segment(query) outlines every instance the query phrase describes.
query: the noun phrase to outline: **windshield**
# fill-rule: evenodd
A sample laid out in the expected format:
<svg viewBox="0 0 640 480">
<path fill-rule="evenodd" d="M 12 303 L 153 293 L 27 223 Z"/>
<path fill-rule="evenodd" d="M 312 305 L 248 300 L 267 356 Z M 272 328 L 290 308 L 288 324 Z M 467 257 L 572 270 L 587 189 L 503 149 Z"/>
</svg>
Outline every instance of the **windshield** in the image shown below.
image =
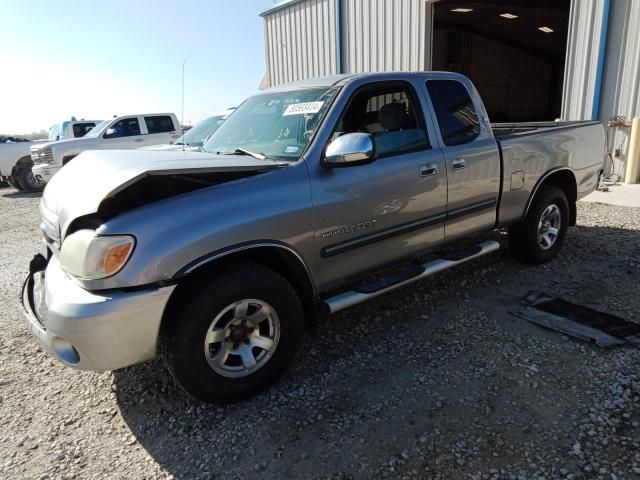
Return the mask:
<svg viewBox="0 0 640 480">
<path fill-rule="evenodd" d="M 50 128 L 49 133 L 48 139 L 52 141 L 56 141 L 59 140 L 60 132 L 60 126 L 59 124 L 55 124 Z"/>
<path fill-rule="evenodd" d="M 95 138 L 99 136 L 106 127 L 110 124 L 111 120 L 106 120 L 99 123 L 88 132 L 84 135 L 84 137 L 93 138 Z"/>
<path fill-rule="evenodd" d="M 226 116 L 218 115 L 205 119 L 189 130 L 174 143 L 179 144 L 184 144 L 190 146 L 201 147 L 206 139 L 217 130 L 225 120 Z"/>
<path fill-rule="evenodd" d="M 302 155 L 325 113 L 335 97 L 338 89 L 330 88 L 309 89 L 284 91 L 257 95 L 246 100 L 220 127 L 204 145 L 204 151 L 232 154 L 238 149 L 243 149 L 277 159 L 296 160 Z"/>
</svg>

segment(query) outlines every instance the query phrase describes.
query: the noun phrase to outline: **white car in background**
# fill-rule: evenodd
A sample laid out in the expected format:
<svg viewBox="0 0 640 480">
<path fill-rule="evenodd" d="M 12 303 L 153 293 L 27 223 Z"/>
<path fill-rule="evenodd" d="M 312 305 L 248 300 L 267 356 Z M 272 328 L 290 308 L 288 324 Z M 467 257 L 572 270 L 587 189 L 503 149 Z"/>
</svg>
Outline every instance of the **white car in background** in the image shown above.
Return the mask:
<svg viewBox="0 0 640 480">
<path fill-rule="evenodd" d="M 120 116 L 100 123 L 82 138 L 32 145 L 31 150 L 31 158 L 33 162 L 32 172 L 36 180 L 46 183 L 67 163 L 86 150 L 117 149 L 134 149 L 148 145 L 154 145 L 160 143 L 169 143 L 179 138 L 183 133 L 175 113 L 158 113 L 156 114 L 139 114 Z"/>
<path fill-rule="evenodd" d="M 185 132 L 184 135 L 171 144 L 163 144 L 140 148 L 144 150 L 169 151 L 184 150 L 199 150 L 208 138 L 215 132 L 236 108 L 229 108 L 216 115 L 207 118 L 198 123 L 192 128 Z"/>
<path fill-rule="evenodd" d="M 78 120 L 72 119 L 50 127 L 48 140 L 22 141 L 0 143 L 0 179 L 5 181 L 14 188 L 31 192 L 42 191 L 44 184 L 33 177 L 31 170 L 32 164 L 30 152 L 32 147 L 59 140 L 78 138 L 83 136 L 102 121 L 98 120 Z"/>
</svg>

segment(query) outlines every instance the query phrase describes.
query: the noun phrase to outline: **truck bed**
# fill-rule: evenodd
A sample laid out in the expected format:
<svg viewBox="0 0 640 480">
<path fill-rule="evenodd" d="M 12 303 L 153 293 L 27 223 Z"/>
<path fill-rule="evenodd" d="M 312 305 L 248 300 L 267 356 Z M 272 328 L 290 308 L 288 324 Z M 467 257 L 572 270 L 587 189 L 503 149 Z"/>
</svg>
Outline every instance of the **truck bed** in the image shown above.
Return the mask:
<svg viewBox="0 0 640 480">
<path fill-rule="evenodd" d="M 518 221 L 526 210 L 529 199 L 544 175 L 562 171 L 564 175 L 574 175 L 577 189 L 574 201 L 581 198 L 594 190 L 604 163 L 604 129 L 601 123 L 596 121 L 579 121 L 575 122 L 543 122 L 500 124 L 492 124 L 502 160 L 502 194 L 498 214 L 498 226 L 504 226 Z"/>
<path fill-rule="evenodd" d="M 520 135 L 528 133 L 537 132 L 541 130 L 557 129 L 562 128 L 590 125 L 599 122 L 589 121 L 544 121 L 542 122 L 528 122 L 506 123 L 491 123 L 491 127 L 493 131 L 494 135 L 497 139 L 502 139 L 516 135 Z"/>
</svg>

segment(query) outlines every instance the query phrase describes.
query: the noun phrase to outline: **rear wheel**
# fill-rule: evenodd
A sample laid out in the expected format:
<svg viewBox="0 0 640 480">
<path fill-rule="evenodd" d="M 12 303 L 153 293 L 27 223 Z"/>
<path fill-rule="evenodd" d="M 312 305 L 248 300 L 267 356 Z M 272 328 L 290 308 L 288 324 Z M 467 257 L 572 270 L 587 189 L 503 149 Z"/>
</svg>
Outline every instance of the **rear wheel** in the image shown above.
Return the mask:
<svg viewBox="0 0 640 480">
<path fill-rule="evenodd" d="M 509 246 L 514 256 L 528 263 L 538 264 L 548 262 L 557 256 L 564 242 L 569 222 L 569 206 L 566 194 L 561 189 L 551 186 L 543 186 L 536 194 L 524 221 L 509 228 Z"/>
<path fill-rule="evenodd" d="M 188 393 L 206 402 L 230 402 L 249 397 L 273 384 L 292 361 L 302 338 L 303 326 L 303 310 L 296 292 L 290 283 L 279 274 L 259 265 L 238 265 L 227 269 L 190 299 L 181 303 L 176 316 L 163 332 L 160 346 L 162 355 L 168 368 L 176 380 Z"/>
<path fill-rule="evenodd" d="M 45 183 L 36 179 L 31 170 L 31 165 L 27 164 L 23 164 L 18 167 L 19 169 L 17 175 L 16 175 L 19 186 L 20 185 L 21 189 L 27 192 L 41 192 L 44 188 Z"/>
</svg>

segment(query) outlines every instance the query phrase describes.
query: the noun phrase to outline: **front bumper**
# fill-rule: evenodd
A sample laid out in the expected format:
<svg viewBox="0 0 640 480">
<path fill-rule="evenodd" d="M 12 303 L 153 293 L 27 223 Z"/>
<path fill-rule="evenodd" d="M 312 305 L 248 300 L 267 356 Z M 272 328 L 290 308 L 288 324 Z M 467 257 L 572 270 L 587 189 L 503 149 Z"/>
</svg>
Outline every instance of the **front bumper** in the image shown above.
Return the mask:
<svg viewBox="0 0 640 480">
<path fill-rule="evenodd" d="M 50 353 L 63 363 L 76 369 L 102 371 L 113 370 L 135 364 L 155 357 L 158 334 L 164 309 L 175 286 L 126 292 L 118 290 L 91 292 L 80 287 L 61 269 L 57 259 L 53 256 L 44 270 L 40 270 L 46 260 L 39 255 L 40 262 L 32 261 L 29 275 L 23 287 L 21 298 L 26 322 L 30 331 Z"/>
<path fill-rule="evenodd" d="M 53 176 L 63 167 L 59 166 L 56 166 L 48 164 L 35 164 L 32 168 L 32 172 L 36 179 L 43 182 L 48 183 Z"/>
</svg>

